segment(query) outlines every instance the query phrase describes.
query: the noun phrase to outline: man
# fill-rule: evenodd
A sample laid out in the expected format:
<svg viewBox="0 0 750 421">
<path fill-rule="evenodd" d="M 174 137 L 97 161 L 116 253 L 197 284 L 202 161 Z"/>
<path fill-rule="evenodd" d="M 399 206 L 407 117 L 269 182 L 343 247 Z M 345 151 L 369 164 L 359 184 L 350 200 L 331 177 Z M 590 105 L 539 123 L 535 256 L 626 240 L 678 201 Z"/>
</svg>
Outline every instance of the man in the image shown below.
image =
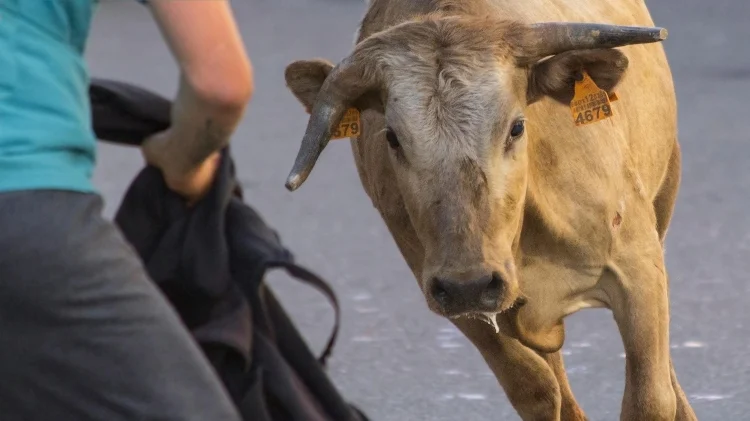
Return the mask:
<svg viewBox="0 0 750 421">
<path fill-rule="evenodd" d="M 239 417 L 214 372 L 176 314 L 150 280 L 136 254 L 111 222 L 102 218 L 102 201 L 91 180 L 96 147 L 91 125 L 87 91 L 89 74 L 83 55 L 96 0 L 3 0 L 0 4 L 0 418 L 4 421 L 157 421 L 239 421 Z M 252 70 L 227 0 L 151 0 L 150 8 L 181 70 L 179 91 L 175 101 L 172 127 L 148 140 L 142 150 L 147 161 L 161 169 L 168 186 L 191 202 L 200 199 L 211 183 L 218 155 L 240 120 L 252 91 Z"/>
</svg>

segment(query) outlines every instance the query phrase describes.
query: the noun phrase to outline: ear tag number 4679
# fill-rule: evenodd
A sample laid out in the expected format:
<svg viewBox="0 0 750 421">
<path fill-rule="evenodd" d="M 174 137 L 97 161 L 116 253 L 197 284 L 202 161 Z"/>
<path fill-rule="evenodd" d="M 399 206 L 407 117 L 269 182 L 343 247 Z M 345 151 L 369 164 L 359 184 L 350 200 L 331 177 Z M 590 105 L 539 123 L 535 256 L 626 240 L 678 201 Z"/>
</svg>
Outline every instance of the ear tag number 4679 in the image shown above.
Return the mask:
<svg viewBox="0 0 750 421">
<path fill-rule="evenodd" d="M 617 101 L 617 97 L 614 93 L 611 98 L 606 91 L 599 88 L 587 73 L 583 71 L 583 80 L 575 82 L 575 93 L 570 105 L 573 120 L 576 126 L 582 126 L 604 120 L 613 116 L 613 112 L 610 100 Z"/>
</svg>

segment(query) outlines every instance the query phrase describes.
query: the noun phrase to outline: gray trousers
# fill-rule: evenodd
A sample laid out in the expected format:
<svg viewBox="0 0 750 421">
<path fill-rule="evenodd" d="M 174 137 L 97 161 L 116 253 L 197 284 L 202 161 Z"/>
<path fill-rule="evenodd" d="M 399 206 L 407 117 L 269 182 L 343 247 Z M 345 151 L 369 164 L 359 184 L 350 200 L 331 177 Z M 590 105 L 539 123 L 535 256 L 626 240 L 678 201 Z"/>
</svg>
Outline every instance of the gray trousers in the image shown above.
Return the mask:
<svg viewBox="0 0 750 421">
<path fill-rule="evenodd" d="M 172 308 L 149 279 L 138 257 L 114 224 L 102 218 L 102 199 L 97 195 L 58 191 L 0 192 L 0 421 L 240 421 L 239 416 L 212 368 Z"/>
</svg>

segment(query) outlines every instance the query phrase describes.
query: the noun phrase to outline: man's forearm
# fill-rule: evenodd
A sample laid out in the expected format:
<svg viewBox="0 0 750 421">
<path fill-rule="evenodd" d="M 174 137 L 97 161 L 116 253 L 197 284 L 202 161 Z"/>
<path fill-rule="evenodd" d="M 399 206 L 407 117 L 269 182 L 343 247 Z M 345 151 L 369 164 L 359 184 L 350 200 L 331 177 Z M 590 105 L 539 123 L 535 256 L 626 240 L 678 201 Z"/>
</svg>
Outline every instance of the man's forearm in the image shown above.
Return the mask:
<svg viewBox="0 0 750 421">
<path fill-rule="evenodd" d="M 192 142 L 185 142 L 185 148 L 184 153 L 186 162 L 192 166 L 198 165 L 202 162 L 214 152 L 219 150 L 228 144 L 231 131 L 221 127 L 216 124 L 215 120 L 211 118 L 207 118 L 204 122 L 203 127 L 198 129 Z"/>
<path fill-rule="evenodd" d="M 161 31 L 180 68 L 180 87 L 174 106 L 168 144 L 160 145 L 161 151 L 160 166 L 175 176 L 192 171 L 214 152 L 225 146 L 242 116 L 253 89 L 252 68 L 228 0 L 218 1 L 151 1 L 150 7 Z"/>
<path fill-rule="evenodd" d="M 168 155 L 173 162 L 175 169 L 180 172 L 187 172 L 194 168 L 215 152 L 227 145 L 234 130 L 241 119 L 246 105 L 240 102 L 230 103 L 224 103 L 205 97 L 201 97 L 183 78 L 180 88 L 172 113 L 174 119 L 172 128 L 174 135 L 172 144 L 168 146 Z"/>
</svg>

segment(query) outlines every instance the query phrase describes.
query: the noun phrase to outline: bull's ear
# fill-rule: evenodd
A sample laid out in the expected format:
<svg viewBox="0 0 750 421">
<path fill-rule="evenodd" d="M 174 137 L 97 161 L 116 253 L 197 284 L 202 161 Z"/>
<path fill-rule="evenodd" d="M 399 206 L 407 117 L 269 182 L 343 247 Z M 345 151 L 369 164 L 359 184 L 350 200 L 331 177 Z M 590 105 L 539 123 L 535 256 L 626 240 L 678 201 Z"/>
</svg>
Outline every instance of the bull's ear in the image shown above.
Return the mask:
<svg viewBox="0 0 750 421">
<path fill-rule="evenodd" d="M 527 103 L 531 104 L 539 100 L 544 96 L 548 96 L 564 104 L 569 104 L 573 97 L 576 78 L 581 76 L 581 71 L 586 71 L 600 89 L 605 89 L 610 95 L 623 77 L 628 66 L 628 58 L 621 52 L 614 49 L 593 49 L 589 50 L 577 50 L 560 53 L 546 60 L 536 63 L 530 70 L 529 81 L 527 93 Z"/>
<path fill-rule="evenodd" d="M 288 65 L 285 70 L 285 78 L 287 86 L 297 99 L 299 100 L 309 113 L 312 108 L 315 101 L 316 97 L 329 73 L 334 67 L 332 63 L 322 59 L 315 59 L 313 60 L 302 60 L 296 61 Z"/>
</svg>

